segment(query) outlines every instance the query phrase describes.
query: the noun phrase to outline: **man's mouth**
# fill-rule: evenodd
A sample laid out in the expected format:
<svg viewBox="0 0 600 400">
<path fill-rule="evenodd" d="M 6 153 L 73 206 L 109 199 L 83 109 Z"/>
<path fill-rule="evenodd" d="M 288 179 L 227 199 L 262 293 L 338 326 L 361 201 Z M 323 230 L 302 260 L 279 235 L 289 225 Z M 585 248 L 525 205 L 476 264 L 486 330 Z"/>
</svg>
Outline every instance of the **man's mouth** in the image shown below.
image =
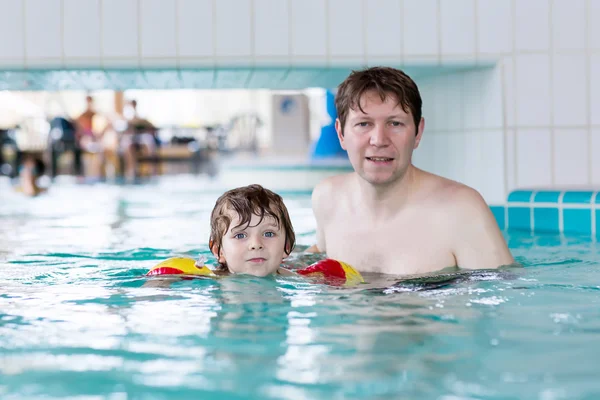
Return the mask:
<svg viewBox="0 0 600 400">
<path fill-rule="evenodd" d="M 390 162 L 394 160 L 394 158 L 384 157 L 366 157 L 367 160 L 375 162 Z"/>
</svg>

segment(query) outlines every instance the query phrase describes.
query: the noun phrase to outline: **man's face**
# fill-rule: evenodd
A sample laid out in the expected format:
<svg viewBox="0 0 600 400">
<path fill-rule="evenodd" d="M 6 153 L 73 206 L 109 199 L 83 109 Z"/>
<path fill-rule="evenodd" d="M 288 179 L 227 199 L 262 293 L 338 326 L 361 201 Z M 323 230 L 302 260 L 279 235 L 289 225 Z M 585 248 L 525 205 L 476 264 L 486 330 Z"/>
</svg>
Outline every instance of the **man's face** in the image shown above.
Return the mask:
<svg viewBox="0 0 600 400">
<path fill-rule="evenodd" d="M 365 180 L 374 185 L 386 185 L 394 182 L 403 177 L 411 162 L 413 150 L 418 147 L 423 132 L 424 122 L 422 118 L 417 131 L 412 114 L 403 110 L 394 96 L 388 95 L 383 102 L 377 92 L 369 91 L 362 95 L 360 103 L 364 113 L 359 109 L 350 109 L 346 121 L 343 131 L 339 120 L 336 120 L 336 129 L 342 148 L 346 150 L 355 171 Z"/>
<path fill-rule="evenodd" d="M 285 256 L 285 232 L 280 228 L 272 217 L 265 217 L 261 222 L 259 216 L 253 215 L 249 225 L 237 226 L 241 223 L 237 216 L 233 216 L 229 229 L 222 238 L 221 251 L 218 257 L 219 262 L 224 263 L 232 273 L 247 274 L 263 277 L 276 272 Z"/>
</svg>

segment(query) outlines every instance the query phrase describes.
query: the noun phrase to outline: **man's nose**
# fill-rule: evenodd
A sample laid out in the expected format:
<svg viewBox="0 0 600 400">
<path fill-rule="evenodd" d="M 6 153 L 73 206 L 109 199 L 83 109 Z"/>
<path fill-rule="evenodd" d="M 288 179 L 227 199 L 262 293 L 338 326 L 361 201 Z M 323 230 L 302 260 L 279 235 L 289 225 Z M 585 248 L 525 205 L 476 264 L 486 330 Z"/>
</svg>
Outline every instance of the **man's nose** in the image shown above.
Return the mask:
<svg viewBox="0 0 600 400">
<path fill-rule="evenodd" d="M 370 143 L 372 146 L 381 147 L 385 146 L 389 144 L 389 139 L 386 131 L 384 126 L 379 125 L 375 125 L 371 132 L 370 139 Z"/>
</svg>

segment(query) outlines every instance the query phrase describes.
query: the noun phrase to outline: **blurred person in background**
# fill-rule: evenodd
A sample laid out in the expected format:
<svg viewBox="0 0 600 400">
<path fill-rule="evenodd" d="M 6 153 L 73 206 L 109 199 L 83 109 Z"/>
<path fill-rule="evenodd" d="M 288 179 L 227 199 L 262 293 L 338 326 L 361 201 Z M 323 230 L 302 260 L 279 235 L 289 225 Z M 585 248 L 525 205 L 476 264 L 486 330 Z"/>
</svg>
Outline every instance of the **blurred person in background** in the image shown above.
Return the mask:
<svg viewBox="0 0 600 400">
<path fill-rule="evenodd" d="M 20 192 L 28 196 L 36 196 L 46 191 L 47 189 L 39 185 L 39 180 L 44 174 L 46 169 L 45 164 L 42 158 L 32 153 L 25 153 L 23 156 L 23 160 L 19 170 L 19 182 L 15 189 Z"/>
<path fill-rule="evenodd" d="M 124 157 L 125 167 L 125 176 L 127 180 L 133 180 L 136 176 L 137 166 L 138 162 L 137 157 L 144 150 L 148 156 L 155 156 L 159 142 L 157 135 L 159 129 L 148 120 L 140 117 L 137 110 L 137 100 L 131 99 L 124 111 L 124 116 L 127 122 L 127 127 L 121 138 L 120 145 Z M 157 174 L 157 165 L 153 162 L 153 173 Z"/>
<path fill-rule="evenodd" d="M 75 120 L 76 130 L 76 141 L 80 151 L 96 155 L 94 159 L 96 165 L 93 169 L 95 175 L 99 177 L 104 177 L 104 168 L 105 159 L 103 141 L 103 137 L 106 129 L 99 130 L 94 128 L 99 116 L 94 107 L 94 99 L 89 94 L 86 98 L 86 107 L 83 113 Z"/>
</svg>

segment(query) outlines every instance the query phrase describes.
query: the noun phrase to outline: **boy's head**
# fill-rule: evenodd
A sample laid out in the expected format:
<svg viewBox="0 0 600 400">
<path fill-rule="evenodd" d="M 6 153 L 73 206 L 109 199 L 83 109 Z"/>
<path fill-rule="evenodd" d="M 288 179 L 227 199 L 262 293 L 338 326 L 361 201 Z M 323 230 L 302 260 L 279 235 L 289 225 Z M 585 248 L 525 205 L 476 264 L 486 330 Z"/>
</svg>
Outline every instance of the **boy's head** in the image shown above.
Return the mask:
<svg viewBox="0 0 600 400">
<path fill-rule="evenodd" d="M 290 254 L 295 245 L 295 235 L 287 209 L 281 197 L 275 193 L 258 185 L 251 185 L 245 187 L 237 188 L 224 193 L 217 201 L 211 215 L 211 231 L 209 245 L 212 252 L 217 258 L 219 263 L 234 273 L 244 273 L 259 276 L 265 276 L 276 272 L 283 259 Z"/>
</svg>

